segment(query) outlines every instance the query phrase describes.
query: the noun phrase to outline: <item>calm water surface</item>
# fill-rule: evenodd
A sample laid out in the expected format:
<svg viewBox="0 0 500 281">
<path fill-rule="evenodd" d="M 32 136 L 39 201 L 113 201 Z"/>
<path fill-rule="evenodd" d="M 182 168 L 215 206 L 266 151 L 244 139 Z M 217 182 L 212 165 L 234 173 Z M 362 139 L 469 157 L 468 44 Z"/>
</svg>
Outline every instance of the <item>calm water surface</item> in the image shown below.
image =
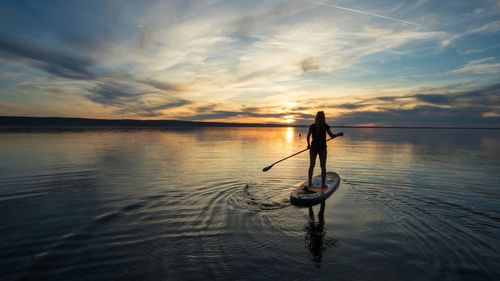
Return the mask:
<svg viewBox="0 0 500 281">
<path fill-rule="evenodd" d="M 500 130 L 343 129 L 345 136 L 330 142 L 327 169 L 339 173 L 342 179 L 339 189 L 326 203 L 323 219 L 318 218 L 319 205 L 313 209 L 314 220 L 308 210 L 290 206 L 288 196 L 291 190 L 306 177 L 309 156 L 304 153 L 277 165 L 264 174 L 262 168 L 281 158 L 305 148 L 304 129 L 282 128 L 200 128 L 194 129 L 144 130 L 103 130 L 24 132 L 0 131 L 0 280 L 345 280 L 500 280 Z"/>
</svg>

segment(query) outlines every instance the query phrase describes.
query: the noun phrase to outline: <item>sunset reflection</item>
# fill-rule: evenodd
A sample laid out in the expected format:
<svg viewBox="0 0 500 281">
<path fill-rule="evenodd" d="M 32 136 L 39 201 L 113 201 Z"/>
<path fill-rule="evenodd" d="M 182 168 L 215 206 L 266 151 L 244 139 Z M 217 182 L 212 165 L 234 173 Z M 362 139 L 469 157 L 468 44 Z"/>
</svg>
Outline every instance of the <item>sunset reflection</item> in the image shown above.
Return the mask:
<svg viewBox="0 0 500 281">
<path fill-rule="evenodd" d="M 294 139 L 295 132 L 295 128 L 291 127 L 288 127 L 286 131 L 286 133 L 285 138 L 288 143 L 292 143 Z"/>
</svg>

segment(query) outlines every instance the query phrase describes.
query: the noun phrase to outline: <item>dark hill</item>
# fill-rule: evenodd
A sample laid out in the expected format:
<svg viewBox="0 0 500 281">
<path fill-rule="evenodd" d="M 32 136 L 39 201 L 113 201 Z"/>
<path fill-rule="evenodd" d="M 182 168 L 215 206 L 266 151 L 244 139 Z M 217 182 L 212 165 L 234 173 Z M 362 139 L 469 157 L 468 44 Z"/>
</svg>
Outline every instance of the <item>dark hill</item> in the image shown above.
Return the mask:
<svg viewBox="0 0 500 281">
<path fill-rule="evenodd" d="M 140 128 L 147 127 L 227 127 L 289 127 L 289 125 L 281 124 L 264 124 L 242 123 L 205 122 L 199 122 L 175 120 L 145 120 L 123 119 L 98 119 L 76 118 L 54 117 L 29 117 L 7 116 L 0 116 L 0 127 L 136 127 Z"/>
</svg>

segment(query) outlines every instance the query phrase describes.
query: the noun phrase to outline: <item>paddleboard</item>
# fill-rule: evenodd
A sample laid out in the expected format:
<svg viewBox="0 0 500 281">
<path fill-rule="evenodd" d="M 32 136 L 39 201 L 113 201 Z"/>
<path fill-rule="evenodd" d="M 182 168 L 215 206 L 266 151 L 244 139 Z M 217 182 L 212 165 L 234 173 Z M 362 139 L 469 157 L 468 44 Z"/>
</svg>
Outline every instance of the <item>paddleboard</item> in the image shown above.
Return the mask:
<svg viewBox="0 0 500 281">
<path fill-rule="evenodd" d="M 299 206 L 311 206 L 319 204 L 323 202 L 331 196 L 335 191 L 338 187 L 340 183 L 340 178 L 338 174 L 334 172 L 326 172 L 326 178 L 325 183 L 327 187 L 326 189 L 322 189 L 321 184 L 321 175 L 313 176 L 312 183 L 312 187 L 309 187 L 309 191 L 303 189 L 309 184 L 307 180 L 303 183 L 299 185 L 297 189 L 291 192 L 290 197 L 290 201 L 292 205 Z"/>
</svg>

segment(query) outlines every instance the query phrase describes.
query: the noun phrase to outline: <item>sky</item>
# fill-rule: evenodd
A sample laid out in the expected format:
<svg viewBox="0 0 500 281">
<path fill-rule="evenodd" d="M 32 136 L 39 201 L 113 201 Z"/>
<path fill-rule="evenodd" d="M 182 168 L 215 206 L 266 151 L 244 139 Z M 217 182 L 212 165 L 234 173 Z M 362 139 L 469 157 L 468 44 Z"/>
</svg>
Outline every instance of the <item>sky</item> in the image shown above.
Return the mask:
<svg viewBox="0 0 500 281">
<path fill-rule="evenodd" d="M 463 126 L 500 127 L 500 1 L 426 1 L 332 1 L 280 0 L 260 1 L 187 1 L 129 1 L 125 0 L 73 1 L 7 1 L 0 1 L 0 116 L 51 116 L 120 119 L 172 119 L 200 121 L 311 124 L 317 111 L 325 111 L 329 125 Z"/>
</svg>

